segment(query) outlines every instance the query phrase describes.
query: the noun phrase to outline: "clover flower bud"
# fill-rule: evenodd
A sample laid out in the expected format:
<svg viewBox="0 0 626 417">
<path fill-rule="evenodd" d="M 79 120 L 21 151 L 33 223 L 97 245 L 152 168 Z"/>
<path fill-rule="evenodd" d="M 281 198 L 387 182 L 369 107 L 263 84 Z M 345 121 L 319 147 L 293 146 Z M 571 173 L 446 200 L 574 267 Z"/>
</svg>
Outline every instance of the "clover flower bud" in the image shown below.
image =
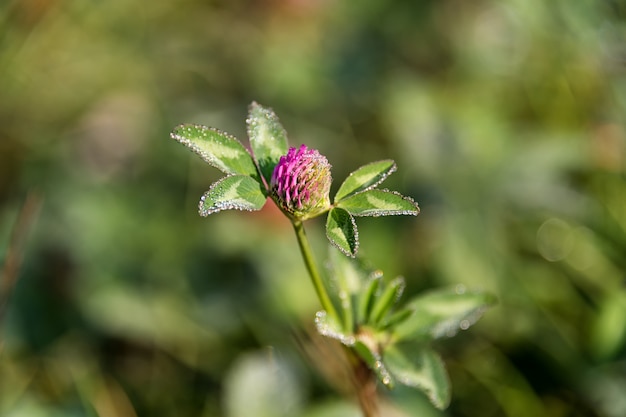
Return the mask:
<svg viewBox="0 0 626 417">
<path fill-rule="evenodd" d="M 287 154 L 281 157 L 272 174 L 270 188 L 274 200 L 281 209 L 293 218 L 302 219 L 311 218 L 328 210 L 330 206 L 329 192 L 332 180 L 330 171 L 331 167 L 326 158 L 314 149 L 310 149 L 302 144 L 298 149 L 291 147 Z"/>
</svg>

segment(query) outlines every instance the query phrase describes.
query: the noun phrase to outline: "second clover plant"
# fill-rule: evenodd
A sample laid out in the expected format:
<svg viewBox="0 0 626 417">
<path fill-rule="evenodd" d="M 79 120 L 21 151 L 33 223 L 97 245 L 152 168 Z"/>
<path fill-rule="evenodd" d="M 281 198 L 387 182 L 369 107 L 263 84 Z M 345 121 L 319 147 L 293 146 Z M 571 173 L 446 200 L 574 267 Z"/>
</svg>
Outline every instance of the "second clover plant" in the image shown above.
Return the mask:
<svg viewBox="0 0 626 417">
<path fill-rule="evenodd" d="M 370 417 L 378 415 L 371 390 L 364 390 L 362 367 L 369 369 L 366 379 L 376 378 L 387 388 L 402 384 L 423 391 L 436 407 L 445 408 L 451 399 L 447 374 L 442 359 L 429 345 L 436 338 L 453 336 L 459 329 L 466 329 L 478 320 L 484 311 L 496 301 L 490 294 L 467 291 L 461 286 L 427 293 L 400 304 L 404 281 L 400 278 L 385 282 L 382 273 L 365 267 L 363 261 L 348 259 L 356 257 L 359 244 L 355 216 L 417 215 L 420 211 L 417 202 L 396 192 L 377 188 L 397 168 L 393 160 L 381 160 L 358 168 L 343 181 L 331 202 L 329 194 L 332 181 L 331 166 L 326 157 L 305 145 L 289 148 L 285 130 L 272 110 L 253 102 L 246 121 L 251 153 L 234 137 L 217 129 L 187 124 L 176 127 L 170 136 L 186 146 L 227 175 L 209 187 L 199 201 L 199 213 L 203 216 L 229 209 L 254 211 L 262 209 L 269 196 L 292 223 L 304 261 L 323 309 L 316 314 L 315 323 L 320 334 L 341 341 L 354 367 L 355 386 L 364 415 Z M 331 252 L 331 266 L 327 280 L 322 279 L 304 230 L 303 221 L 326 214 L 326 234 L 331 244 L 348 257 Z"/>
</svg>

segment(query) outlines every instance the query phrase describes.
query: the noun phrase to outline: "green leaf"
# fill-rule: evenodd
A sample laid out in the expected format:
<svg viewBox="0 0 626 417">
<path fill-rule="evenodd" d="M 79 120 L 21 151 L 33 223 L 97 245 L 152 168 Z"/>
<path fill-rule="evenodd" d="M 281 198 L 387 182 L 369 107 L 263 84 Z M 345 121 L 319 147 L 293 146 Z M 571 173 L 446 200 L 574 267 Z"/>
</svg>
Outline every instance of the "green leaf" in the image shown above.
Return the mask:
<svg viewBox="0 0 626 417">
<path fill-rule="evenodd" d="M 379 327 L 383 330 L 388 329 L 405 320 L 414 313 L 411 309 L 402 308 L 387 316 L 383 321 Z"/>
<path fill-rule="evenodd" d="M 371 274 L 371 270 L 365 266 L 361 260 L 344 257 L 339 251 L 333 250 L 329 252 L 329 257 L 331 269 L 331 276 L 333 281 L 333 285 L 337 290 L 352 294 L 356 294 L 360 292 L 363 284 Z"/>
<path fill-rule="evenodd" d="M 404 278 L 398 277 L 389 283 L 380 296 L 376 298 L 372 308 L 371 313 L 369 318 L 370 324 L 375 325 L 381 321 L 385 315 L 399 299 L 404 289 L 405 285 Z"/>
<path fill-rule="evenodd" d="M 430 348 L 423 346 L 401 346 L 393 345 L 387 347 L 383 355 L 383 360 L 389 371 L 396 381 L 405 385 L 419 389 L 424 392 L 434 406 L 440 409 L 445 409 L 449 404 L 451 396 L 449 379 L 443 362 L 438 354 Z"/>
<path fill-rule="evenodd" d="M 340 251 L 333 248 L 329 254 L 330 267 L 329 274 L 330 284 L 328 288 L 330 294 L 343 313 L 342 323 L 346 332 L 354 332 L 358 325 L 365 323 L 371 306 L 370 302 L 381 280 L 382 272 L 378 270 L 373 270 L 361 260 L 347 257 Z"/>
<path fill-rule="evenodd" d="M 353 294 L 359 291 L 361 283 L 361 279 L 359 271 L 355 265 L 339 251 L 334 249 L 329 252 L 330 267 L 328 279 L 331 281 L 327 287 L 331 297 L 335 303 L 339 308 L 343 315 L 342 320 L 344 330 L 348 332 L 352 333 L 356 327 L 353 311 Z"/>
<path fill-rule="evenodd" d="M 426 339 L 437 339 L 445 336 L 450 337 L 454 335 L 460 330 L 466 330 L 479 319 L 487 308 L 495 304 L 496 300 L 491 294 L 480 292 L 467 292 L 461 285 L 454 289 L 436 290 L 416 297 L 405 306 L 413 312 L 408 318 L 394 326 L 393 332 L 395 340 L 402 340 L 411 339 L 415 340 Z"/>
<path fill-rule="evenodd" d="M 266 197 L 262 190 L 261 185 L 254 179 L 245 175 L 233 175 L 224 178 L 213 184 L 207 192 L 202 197 L 199 204 L 199 212 L 201 216 L 207 216 L 210 214 L 229 209 L 252 211 L 260 210 L 264 205 L 266 201 Z"/>
<path fill-rule="evenodd" d="M 366 323 L 370 314 L 373 302 L 376 293 L 379 287 L 382 280 L 382 274 L 378 274 L 372 276 L 370 280 L 363 286 L 363 289 L 359 295 L 359 299 L 357 309 L 357 319 L 360 324 Z"/>
<path fill-rule="evenodd" d="M 198 154 L 202 159 L 223 172 L 230 175 L 239 174 L 250 176 L 254 178 L 258 178 L 258 171 L 250 154 L 247 150 L 237 139 L 230 135 L 213 128 L 197 125 L 186 124 L 178 126 L 174 129 L 170 136 L 174 139 L 190 148 L 194 152 Z"/>
<path fill-rule="evenodd" d="M 381 382 L 384 385 L 391 389 L 393 388 L 394 382 L 389 371 L 380 357 L 379 354 L 371 350 L 367 344 L 357 339 L 352 348 L 374 373 Z"/>
<path fill-rule="evenodd" d="M 396 163 L 392 160 L 382 160 L 365 165 L 352 172 L 344 181 L 337 192 L 334 201 L 337 202 L 345 198 L 358 192 L 374 188 L 381 183 L 392 173 L 396 171 Z"/>
<path fill-rule="evenodd" d="M 337 203 L 336 206 L 344 209 L 354 216 L 371 216 L 402 215 L 418 215 L 420 210 L 417 203 L 408 197 L 405 197 L 397 193 L 385 190 L 371 189 L 372 190 L 363 191 L 346 198 Z"/>
<path fill-rule="evenodd" d="M 283 155 L 287 154 L 288 148 L 287 135 L 278 118 L 270 108 L 263 107 L 255 102 L 252 102 L 249 108 L 249 116 L 247 120 L 247 127 L 248 135 L 253 152 L 262 174 L 267 184 L 269 184 L 274 169 Z"/>
<path fill-rule="evenodd" d="M 331 243 L 348 256 L 355 257 L 358 249 L 358 234 L 356 224 L 351 214 L 346 210 L 339 208 L 334 208 L 329 211 L 326 226 L 326 234 Z"/>
<path fill-rule="evenodd" d="M 355 341 L 354 334 L 344 332 L 339 323 L 333 318 L 326 313 L 327 312 L 323 310 L 316 313 L 315 321 L 316 329 L 320 335 L 338 340 L 345 345 L 350 346 L 354 345 Z"/>
</svg>

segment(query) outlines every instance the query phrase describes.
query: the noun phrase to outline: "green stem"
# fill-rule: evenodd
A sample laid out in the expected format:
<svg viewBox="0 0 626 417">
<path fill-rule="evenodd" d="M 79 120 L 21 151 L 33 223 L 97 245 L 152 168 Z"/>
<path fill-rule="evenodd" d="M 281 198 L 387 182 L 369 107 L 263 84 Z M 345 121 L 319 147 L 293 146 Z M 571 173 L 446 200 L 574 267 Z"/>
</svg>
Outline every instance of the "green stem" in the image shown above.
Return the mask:
<svg viewBox="0 0 626 417">
<path fill-rule="evenodd" d="M 371 371 L 363 361 L 349 348 L 345 346 L 345 351 L 348 359 L 353 369 L 353 382 L 358 400 L 365 417 L 379 417 L 376 387 L 376 381 Z M 292 220 L 293 225 L 304 261 L 323 309 L 327 312 L 328 315 L 339 323 L 339 317 L 331 300 L 327 292 L 320 274 L 315 263 L 310 245 L 306 236 L 303 224 L 301 220 Z"/>
<path fill-rule="evenodd" d="M 292 222 L 304 261 L 321 304 L 323 308 L 329 316 L 338 321 L 338 315 L 327 292 L 313 257 L 312 251 L 306 235 L 302 221 L 294 220 Z"/>
</svg>

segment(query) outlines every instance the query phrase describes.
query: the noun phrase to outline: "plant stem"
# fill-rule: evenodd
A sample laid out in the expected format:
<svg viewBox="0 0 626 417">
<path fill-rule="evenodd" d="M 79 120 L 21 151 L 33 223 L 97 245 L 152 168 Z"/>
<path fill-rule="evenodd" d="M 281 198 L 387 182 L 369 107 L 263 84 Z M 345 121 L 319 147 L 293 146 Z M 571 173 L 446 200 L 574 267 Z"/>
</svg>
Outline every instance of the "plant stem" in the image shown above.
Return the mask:
<svg viewBox="0 0 626 417">
<path fill-rule="evenodd" d="M 352 380 L 360 406 L 365 417 L 379 417 L 378 402 L 376 381 L 371 371 L 363 361 L 348 347 L 344 346 L 346 355 L 349 361 L 353 371 Z M 331 300 L 317 268 L 303 225 L 301 221 L 293 220 L 292 222 L 304 261 L 323 309 L 327 312 L 327 314 L 339 323 L 339 317 Z"/>
<path fill-rule="evenodd" d="M 361 409 L 364 413 L 364 417 L 379 417 L 378 400 L 376 379 L 374 377 L 371 371 L 363 361 L 357 358 L 358 360 L 354 365 L 354 382 L 356 393 Z"/>
<path fill-rule="evenodd" d="M 306 235 L 302 221 L 294 220 L 292 222 L 303 258 L 306 266 L 322 307 L 330 317 L 338 321 L 339 318 L 326 289 L 313 257 L 312 251 Z"/>
</svg>

